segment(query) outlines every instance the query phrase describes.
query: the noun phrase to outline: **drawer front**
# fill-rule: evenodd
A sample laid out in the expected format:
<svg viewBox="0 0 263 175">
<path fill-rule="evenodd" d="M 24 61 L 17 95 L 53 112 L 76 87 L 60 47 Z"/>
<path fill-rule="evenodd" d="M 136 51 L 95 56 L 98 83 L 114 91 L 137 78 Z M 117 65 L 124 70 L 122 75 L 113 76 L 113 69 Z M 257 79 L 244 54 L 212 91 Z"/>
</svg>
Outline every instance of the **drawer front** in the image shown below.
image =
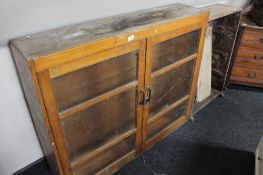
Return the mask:
<svg viewBox="0 0 263 175">
<path fill-rule="evenodd" d="M 242 46 L 246 46 L 254 48 L 261 48 L 262 50 L 263 46 L 263 30 L 251 29 L 245 28 L 243 33 L 242 36 L 241 42 L 240 45 Z"/>
<path fill-rule="evenodd" d="M 246 83 L 250 84 L 254 84 L 263 85 L 263 70 L 256 69 L 242 66 L 235 64 L 234 64 L 231 76 L 231 80 L 238 82 Z"/>
<path fill-rule="evenodd" d="M 263 71 L 263 51 L 262 49 L 258 49 L 245 47 L 239 47 L 235 60 L 235 63 L 238 64 L 244 65 L 257 68 L 258 69 L 262 69 Z"/>
</svg>

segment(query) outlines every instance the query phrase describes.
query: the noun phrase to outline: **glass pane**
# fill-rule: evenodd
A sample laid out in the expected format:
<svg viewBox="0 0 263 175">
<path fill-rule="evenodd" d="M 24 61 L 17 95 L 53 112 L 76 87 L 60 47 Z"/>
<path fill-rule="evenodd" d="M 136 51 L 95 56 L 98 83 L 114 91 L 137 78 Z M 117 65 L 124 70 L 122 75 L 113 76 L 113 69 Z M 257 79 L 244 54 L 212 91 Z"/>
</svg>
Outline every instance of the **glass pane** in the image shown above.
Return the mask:
<svg viewBox="0 0 263 175">
<path fill-rule="evenodd" d="M 74 174 L 79 175 L 90 175 L 95 173 L 109 165 L 109 164 L 113 162 L 130 152 L 134 150 L 135 144 L 134 146 L 135 140 L 135 135 L 133 135 L 116 144 L 110 148 L 103 152 L 91 158 L 80 165 L 73 169 Z"/>
<path fill-rule="evenodd" d="M 105 100 L 90 107 L 84 110 L 74 114 L 65 118 L 61 122 L 66 144 L 68 151 L 70 159 L 74 159 L 78 157 L 83 153 L 87 153 L 101 146 L 124 133 L 136 127 L 136 87 L 129 90 Z"/>
<path fill-rule="evenodd" d="M 197 52 L 198 46 L 199 44 L 200 30 L 198 30 L 193 32 L 185 34 L 180 36 L 160 43 L 154 46 L 153 52 L 153 56 L 152 71 L 153 72 L 168 65 L 180 60 L 193 54 Z"/>
<path fill-rule="evenodd" d="M 148 127 L 148 137 L 149 139 L 160 132 L 172 123 L 181 117 L 185 115 L 185 111 L 187 102 L 185 102 L 183 103 L 171 111 L 167 113 L 155 121 L 149 124 Z"/>
<path fill-rule="evenodd" d="M 133 52 L 129 53 L 99 63 L 64 75 L 53 79 L 52 81 L 55 99 L 57 104 L 58 110 L 61 111 L 78 104 L 86 100 L 90 99 L 108 91 L 114 89 L 118 87 L 126 84 L 132 81 L 137 80 L 137 76 L 138 50 Z"/>
<path fill-rule="evenodd" d="M 185 96 L 189 94 L 191 84 L 195 61 L 193 60 L 191 61 L 186 63 L 163 74 L 153 79 L 152 80 L 152 94 L 151 101 L 149 105 L 149 110 L 150 114 L 149 118 L 158 112 Z"/>
</svg>

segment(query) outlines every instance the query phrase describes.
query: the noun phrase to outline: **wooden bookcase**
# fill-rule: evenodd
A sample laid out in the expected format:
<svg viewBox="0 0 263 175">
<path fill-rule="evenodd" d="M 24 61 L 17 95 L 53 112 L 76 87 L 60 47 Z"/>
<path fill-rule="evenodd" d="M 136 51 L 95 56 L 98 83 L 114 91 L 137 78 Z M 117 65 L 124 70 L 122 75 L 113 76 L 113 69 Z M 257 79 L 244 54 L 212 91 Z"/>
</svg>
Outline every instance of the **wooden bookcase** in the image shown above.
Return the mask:
<svg viewBox="0 0 263 175">
<path fill-rule="evenodd" d="M 25 94 L 38 135 L 44 152 L 46 156 L 53 174 L 111 174 L 167 136 L 189 120 L 195 93 L 196 83 L 198 76 L 204 41 L 204 35 L 208 19 L 208 11 L 181 4 L 173 4 L 171 5 L 120 15 L 69 26 L 11 40 L 10 45 Z"/>
<path fill-rule="evenodd" d="M 209 10 L 210 12 L 208 25 L 212 30 L 212 55 L 211 59 L 212 63 L 211 68 L 212 72 L 211 83 L 211 94 L 207 98 L 200 102 L 195 101 L 193 111 L 193 115 L 194 115 L 220 95 L 220 96 L 224 96 L 224 92 L 227 86 L 228 85 L 234 59 L 232 57 L 239 27 L 241 14 L 241 9 L 233 6 L 222 4 L 215 4 L 207 6 L 202 7 Z M 202 80 L 201 84 L 208 80 Z"/>
</svg>

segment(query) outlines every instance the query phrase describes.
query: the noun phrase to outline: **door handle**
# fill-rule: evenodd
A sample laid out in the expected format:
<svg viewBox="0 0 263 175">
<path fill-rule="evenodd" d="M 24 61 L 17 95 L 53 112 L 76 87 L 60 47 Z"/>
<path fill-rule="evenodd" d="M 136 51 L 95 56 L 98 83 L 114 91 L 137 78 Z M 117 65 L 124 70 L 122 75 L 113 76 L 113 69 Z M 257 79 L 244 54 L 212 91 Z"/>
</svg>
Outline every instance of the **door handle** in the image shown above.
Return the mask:
<svg viewBox="0 0 263 175">
<path fill-rule="evenodd" d="M 256 55 L 255 54 L 254 59 L 258 61 L 263 60 L 263 56 L 260 56 Z"/>
<path fill-rule="evenodd" d="M 148 86 L 147 91 L 147 98 L 145 100 L 146 103 L 149 103 L 151 100 L 151 94 L 152 92 L 150 88 Z"/>
<path fill-rule="evenodd" d="M 139 90 L 139 99 L 140 97 L 139 103 L 140 105 L 144 105 L 145 103 L 145 94 L 144 90 Z"/>
<path fill-rule="evenodd" d="M 247 77 L 252 79 L 256 78 L 257 74 L 252 72 L 249 72 L 247 75 Z"/>
</svg>

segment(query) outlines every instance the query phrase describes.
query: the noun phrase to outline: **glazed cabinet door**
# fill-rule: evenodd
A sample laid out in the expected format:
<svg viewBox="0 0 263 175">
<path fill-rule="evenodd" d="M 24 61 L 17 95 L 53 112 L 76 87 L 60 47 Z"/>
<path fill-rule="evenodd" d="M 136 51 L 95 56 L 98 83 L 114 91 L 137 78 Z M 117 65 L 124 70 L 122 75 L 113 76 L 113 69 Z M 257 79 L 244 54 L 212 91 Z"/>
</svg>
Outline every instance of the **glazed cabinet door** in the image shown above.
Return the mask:
<svg viewBox="0 0 263 175">
<path fill-rule="evenodd" d="M 144 118 L 143 123 L 144 127 L 143 138 L 144 145 L 147 149 L 168 135 L 188 120 L 186 115 L 194 71 L 201 32 L 201 24 L 196 24 L 194 25 L 185 27 L 172 32 L 152 37 L 147 40 L 146 72 L 145 91 L 147 104 L 144 107 Z"/>
<path fill-rule="evenodd" d="M 140 105 L 142 99 L 140 91 L 144 90 L 145 54 L 145 40 L 140 41 L 135 41 L 128 44 L 85 57 L 72 62 L 57 66 L 45 71 L 38 73 L 38 77 L 44 101 L 53 132 L 55 136 L 55 142 L 58 149 L 60 160 L 65 174 L 90 174 L 108 172 L 135 157 L 140 148 L 141 140 L 142 105 Z"/>
</svg>

